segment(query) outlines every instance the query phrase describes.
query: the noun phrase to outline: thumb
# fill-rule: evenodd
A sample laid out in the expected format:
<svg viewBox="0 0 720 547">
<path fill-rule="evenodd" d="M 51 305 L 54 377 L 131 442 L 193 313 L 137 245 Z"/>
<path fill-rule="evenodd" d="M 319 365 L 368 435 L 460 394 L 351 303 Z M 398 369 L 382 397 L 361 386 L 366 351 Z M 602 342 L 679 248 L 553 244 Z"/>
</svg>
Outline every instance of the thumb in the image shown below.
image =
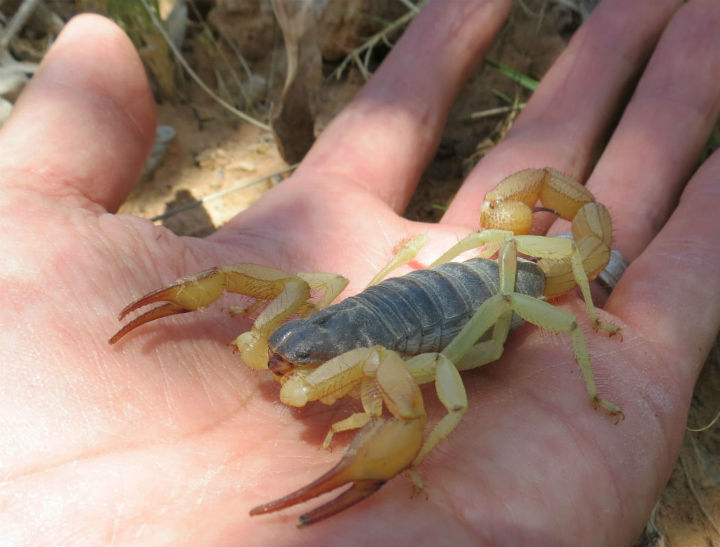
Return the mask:
<svg viewBox="0 0 720 547">
<path fill-rule="evenodd" d="M 12 183 L 13 188 L 23 186 L 46 195 L 64 199 L 69 198 L 77 206 L 79 196 L 81 205 L 97 204 L 114 212 L 138 179 L 153 141 L 155 130 L 155 107 L 143 67 L 129 38 L 111 21 L 96 15 L 81 15 L 69 22 L 47 54 L 37 72 L 20 97 L 11 116 L 0 133 L 0 171 L 6 175 L 0 179 L 0 185 Z"/>
</svg>

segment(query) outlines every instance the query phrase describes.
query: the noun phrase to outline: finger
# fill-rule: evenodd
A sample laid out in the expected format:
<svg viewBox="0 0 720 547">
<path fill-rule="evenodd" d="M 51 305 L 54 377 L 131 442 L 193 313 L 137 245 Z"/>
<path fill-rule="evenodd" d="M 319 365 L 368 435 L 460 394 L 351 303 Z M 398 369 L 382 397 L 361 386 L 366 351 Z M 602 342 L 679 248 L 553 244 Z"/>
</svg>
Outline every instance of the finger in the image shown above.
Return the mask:
<svg viewBox="0 0 720 547">
<path fill-rule="evenodd" d="M 615 244 L 630 261 L 636 257 L 653 238 L 667 218 L 681 188 L 695 164 L 720 112 L 720 4 L 715 0 L 694 0 L 681 8 L 666 29 L 611 140 L 587 185 L 609 209 L 613 218 Z"/>
<path fill-rule="evenodd" d="M 616 314 L 657 345 L 658 352 L 668 356 L 668 361 L 675 369 L 661 371 L 664 376 L 678 382 L 687 381 L 687 386 L 691 387 L 720 327 L 720 240 L 716 214 L 720 206 L 720 151 L 716 151 L 701 167 L 691 180 L 682 195 L 676 209 L 664 227 L 643 253 L 633 262 L 611 294 L 605 309 Z"/>
<path fill-rule="evenodd" d="M 139 177 L 154 137 L 155 129 L 154 105 L 142 65 L 130 41 L 120 29 L 108 20 L 95 15 L 83 15 L 71 20 L 47 54 L 38 71 L 20 97 L 11 116 L 0 133 L 1 169 L 5 176 L 0 184 L 20 185 L 45 194 L 85 204 L 96 203 L 111 211 L 117 208 Z M 13 172 L 23 175 L 10 177 Z"/>
<path fill-rule="evenodd" d="M 551 166 L 584 181 L 629 86 L 645 62 L 667 21 L 680 4 L 679 0 L 639 0 L 635 2 L 609 0 L 601 3 L 588 20 L 579 29 L 566 49 L 548 72 L 504 141 L 493 149 L 475 168 L 461 188 L 443 218 L 444 222 L 476 227 L 478 213 L 485 193 L 507 175 L 523 168 Z"/>
<path fill-rule="evenodd" d="M 296 180 L 320 180 L 323 173 L 341 177 L 370 191 L 392 206 L 398 212 L 404 209 L 424 168 L 435 152 L 449 108 L 461 84 L 487 48 L 508 12 L 511 4 L 510 0 L 456 0 L 452 2 L 437 0 L 428 5 L 418 14 L 377 72 L 352 103 L 341 112 L 325 130 L 306 157 L 297 173 Z"/>
</svg>

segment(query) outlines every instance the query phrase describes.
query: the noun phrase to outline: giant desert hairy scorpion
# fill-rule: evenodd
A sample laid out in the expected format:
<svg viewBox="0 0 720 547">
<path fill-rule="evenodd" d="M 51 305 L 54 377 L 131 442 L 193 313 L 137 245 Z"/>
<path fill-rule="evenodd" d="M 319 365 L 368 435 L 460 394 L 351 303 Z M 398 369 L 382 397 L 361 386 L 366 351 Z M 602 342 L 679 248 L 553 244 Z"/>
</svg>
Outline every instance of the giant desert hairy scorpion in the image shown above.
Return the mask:
<svg viewBox="0 0 720 547">
<path fill-rule="evenodd" d="M 467 236 L 427 268 L 381 281 L 391 270 L 413 259 L 424 241 L 422 235 L 407 243 L 364 291 L 337 304 L 329 305 L 348 283 L 342 276 L 324 273 L 288 274 L 265 266 L 242 264 L 212 269 L 178 280 L 135 301 L 122 311 L 119 319 L 148 304 L 165 302 L 127 323 L 110 340 L 111 345 L 137 327 L 156 319 L 209 306 L 224 292 L 239 293 L 257 299 L 251 310 L 264 306 L 250 330 L 233 341 L 248 367 L 270 370 L 281 384 L 280 400 L 287 405 L 302 407 L 312 400 L 330 404 L 343 397 L 357 397 L 364 409 L 332 425 L 323 445 L 328 448 L 335 432 L 360 429 L 339 463 L 315 481 L 286 496 L 250 510 L 251 515 L 269 513 L 300 503 L 352 482 L 352 486 L 332 500 L 300 517 L 300 525 L 311 524 L 341 511 L 366 498 L 399 473 L 408 469 L 417 487 L 422 484 L 415 470 L 430 450 L 456 427 L 469 405 L 459 372 L 499 359 L 509 332 L 524 322 L 571 335 L 574 354 L 582 372 L 592 405 L 622 419 L 620 408 L 599 396 L 582 330 L 572 314 L 545 301 L 579 286 L 593 326 L 615 334 L 619 328 L 599 320 L 588 285 L 608 264 L 612 239 L 610 214 L 581 183 L 553 169 L 525 169 L 506 178 L 487 194 L 481 210 L 481 223 L 486 229 Z M 533 207 L 539 202 L 546 209 L 572 222 L 573 240 L 528 234 L 532 224 Z M 426 415 L 419 384 L 432 382 L 447 413 L 425 436 Z M 458 254 L 479 247 L 479 257 L 460 263 L 451 262 Z M 321 293 L 319 300 L 311 301 L 312 291 Z M 518 253 L 536 260 L 518 258 Z"/>
</svg>

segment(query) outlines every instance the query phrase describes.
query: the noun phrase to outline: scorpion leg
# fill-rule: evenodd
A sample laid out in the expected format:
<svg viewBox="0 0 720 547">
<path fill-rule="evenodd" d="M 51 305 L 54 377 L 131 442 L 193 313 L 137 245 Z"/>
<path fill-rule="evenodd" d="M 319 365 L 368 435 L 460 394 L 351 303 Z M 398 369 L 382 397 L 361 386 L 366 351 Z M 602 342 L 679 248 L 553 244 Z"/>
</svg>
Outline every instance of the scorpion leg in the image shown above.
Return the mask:
<svg viewBox="0 0 720 547">
<path fill-rule="evenodd" d="M 364 412 L 356 413 L 335 425 L 334 431 L 361 428 L 338 464 L 328 472 L 308 485 L 284 497 L 252 509 L 250 515 L 256 515 L 276 511 L 310 499 L 350 483 L 351 487 L 329 502 L 300 517 L 300 525 L 307 525 L 332 515 L 366 498 L 378 489 L 388 480 L 411 466 L 423 444 L 423 430 L 427 420 L 420 390 L 413 375 L 399 355 L 380 346 L 351 350 L 323 364 L 308 374 L 290 375 L 283 383 L 280 396 L 283 403 L 295 406 L 304 406 L 307 402 L 315 400 L 331 401 L 345 393 L 346 386 L 361 382 L 361 396 Z M 389 418 L 382 417 L 383 402 L 393 417 Z"/>
<path fill-rule="evenodd" d="M 442 353 L 455 363 L 466 363 L 463 359 L 471 350 L 476 341 L 495 323 L 495 331 L 492 335 L 500 340 L 507 335 L 505 324 L 509 330 L 508 315 L 514 311 L 526 321 L 551 331 L 570 334 L 575 358 L 581 370 L 592 405 L 596 408 L 600 407 L 622 420 L 623 414 L 619 407 L 599 396 L 584 336 L 575 316 L 542 300 L 515 292 L 514 281 L 517 260 L 516 239 L 510 239 L 503 242 L 499 258 L 500 266 L 500 293 L 492 297 L 482 304 L 456 337 L 446 347 Z M 492 351 L 498 347 L 494 344 L 475 366 L 479 366 L 488 362 L 485 358 L 493 357 Z M 503 325 L 499 330 L 498 325 Z"/>
<path fill-rule="evenodd" d="M 313 304 L 309 304 L 310 308 L 309 313 L 329 306 L 348 284 L 348 279 L 338 274 L 315 272 L 309 273 L 300 272 L 295 276 L 302 279 L 309 285 L 312 290 L 318 290 L 322 292 L 320 298 Z"/>
<path fill-rule="evenodd" d="M 572 314 L 543 301 L 520 294 L 514 294 L 511 298 L 510 305 L 515 312 L 522 316 L 525 320 L 538 326 L 554 332 L 567 333 L 571 335 L 575 359 L 580 367 L 592 405 L 596 408 L 603 408 L 611 415 L 623 420 L 623 413 L 617 405 L 600 397 L 598 393 L 589 355 L 583 333 L 577 322 L 576 317 Z"/>
<path fill-rule="evenodd" d="M 407 365 L 418 383 L 434 382 L 435 387 L 438 398 L 448 412 L 432 429 L 412 463 L 411 475 L 414 483 L 418 488 L 422 488 L 422 482 L 414 470 L 431 450 L 441 441 L 448 436 L 461 420 L 468 407 L 468 401 L 463 382 L 458 369 L 453 362 L 442 353 L 429 353 L 416 356 L 407 361 Z"/>
<path fill-rule="evenodd" d="M 397 268 L 410 262 L 417 254 L 427 241 L 427 234 L 419 234 L 408 241 L 399 245 L 395 254 L 388 264 L 379 271 L 368 284 L 367 286 L 376 285 L 381 281 L 392 271 Z"/>
<path fill-rule="evenodd" d="M 130 321 L 111 337 L 109 343 L 114 344 L 131 331 L 148 322 L 167 316 L 194 311 L 208 306 L 214 302 L 225 292 L 243 294 L 268 304 L 255 321 L 251 330 L 237 338 L 234 343 L 240 351 L 245 362 L 253 368 L 267 368 L 267 337 L 281 322 L 294 314 L 306 315 L 318 306 L 326 305 L 334 299 L 348 282 L 343 277 L 332 274 L 300 274 L 293 276 L 272 268 L 253 264 L 239 264 L 220 268 L 214 268 L 189 276 L 181 278 L 164 288 L 153 291 L 127 306 L 120 314 L 121 320 L 130 313 L 147 305 L 165 302 L 160 306 L 152 309 Z M 316 306 L 308 302 L 311 288 L 322 288 L 325 292 Z"/>
<path fill-rule="evenodd" d="M 364 411 L 355 413 L 347 418 L 332 424 L 323 443 L 323 448 L 329 449 L 335 434 L 344 431 L 355 429 L 359 429 L 367 424 L 372 418 L 381 416 L 383 409 L 383 399 L 379 397 L 375 382 L 366 379 L 360 383 L 360 398 Z"/>
<path fill-rule="evenodd" d="M 512 231 L 495 229 L 487 229 L 479 232 L 473 232 L 461 240 L 433 262 L 427 268 L 431 268 L 447 262 L 451 261 L 462 253 L 471 250 L 478 248 L 483 248 L 478 252 L 478 256 L 488 258 L 498 252 L 501 242 L 506 239 L 516 237 Z"/>
<path fill-rule="evenodd" d="M 517 257 L 512 240 L 506 240 L 502 245 L 499 257 L 500 287 L 499 294 L 492 296 L 481 305 L 467 324 L 441 353 L 431 353 L 418 355 L 408 360 L 407 364 L 418 384 L 434 381 L 438 397 L 448 412 L 434 427 L 425 440 L 413 463 L 411 471 L 419 465 L 427 454 L 441 441 L 449 435 L 459 423 L 468 407 L 467 395 L 459 371 L 480 366 L 496 360 L 501 356 L 506 338 L 509 334 L 513 310 L 507 303 L 507 298 L 514 293 L 517 268 Z M 492 328 L 491 339 L 478 343 L 478 340 Z M 417 486 L 421 487 L 421 482 L 417 474 L 413 474 L 413 480 Z"/>
<path fill-rule="evenodd" d="M 573 231 L 574 241 L 566 239 L 527 235 L 515 236 L 519 252 L 540 258 L 538 264 L 544 272 L 546 277 L 545 297 L 550 298 L 557 297 L 567 292 L 577 285 L 581 290 L 588 314 L 592 321 L 594 329 L 601 328 L 612 334 L 619 332 L 619 327 L 611 323 L 600 321 L 591 296 L 589 281 L 594 278 L 605 268 L 610 258 L 611 232 L 612 228 L 608 211 L 601 203 L 589 203 L 582 207 L 573 220 Z"/>
</svg>

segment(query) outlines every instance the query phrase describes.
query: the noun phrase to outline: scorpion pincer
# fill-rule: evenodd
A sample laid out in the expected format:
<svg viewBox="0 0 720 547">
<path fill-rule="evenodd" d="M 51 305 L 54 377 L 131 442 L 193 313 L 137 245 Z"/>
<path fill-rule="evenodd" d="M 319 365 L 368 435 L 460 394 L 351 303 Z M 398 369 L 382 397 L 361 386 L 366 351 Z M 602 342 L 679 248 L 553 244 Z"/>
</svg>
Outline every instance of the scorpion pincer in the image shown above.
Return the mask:
<svg viewBox="0 0 720 547">
<path fill-rule="evenodd" d="M 223 292 L 241 293 L 257 300 L 248 312 L 264 306 L 250 329 L 233 341 L 248 367 L 270 370 L 281 384 L 280 401 L 299 408 L 314 400 L 330 404 L 343 397 L 359 397 L 363 410 L 331 425 L 323 445 L 328 448 L 336 432 L 360 429 L 338 464 L 318 479 L 287 496 L 252 509 L 250 515 L 264 514 L 286 508 L 348 484 L 353 485 L 332 500 L 300 517 L 300 525 L 308 525 L 335 514 L 368 497 L 398 473 L 408 470 L 417 487 L 422 484 L 415 470 L 428 452 L 457 426 L 468 404 L 460 372 L 499 359 L 509 332 L 526 321 L 551 331 L 571 334 L 575 357 L 581 369 L 592 405 L 622 419 L 620 408 L 599 396 L 584 338 L 574 315 L 545 301 L 579 286 L 594 326 L 614 334 L 619 328 L 599 320 L 590 295 L 589 284 L 609 262 L 612 230 L 609 213 L 580 183 L 553 169 L 525 169 L 506 178 L 485 197 L 480 222 L 486 229 L 467 236 L 426 269 L 380 281 L 389 271 L 413 259 L 425 239 L 420 235 L 406 245 L 364 291 L 337 304 L 329 305 L 348 283 L 342 276 L 324 273 L 300 273 L 292 275 L 261 265 L 245 264 L 215 268 L 181 279 L 134 302 L 122 311 L 120 317 L 148 304 L 165 302 L 127 323 L 110 340 L 111 344 L 142 324 L 166 316 L 210 306 Z M 538 201 L 547 209 L 572 222 L 573 240 L 529 235 L 534 207 Z M 425 435 L 426 415 L 419 384 L 433 382 L 447 414 Z M 450 262 L 460 254 L 479 247 L 479 257 L 461 263 Z M 536 260 L 519 259 L 518 253 Z"/>
</svg>

